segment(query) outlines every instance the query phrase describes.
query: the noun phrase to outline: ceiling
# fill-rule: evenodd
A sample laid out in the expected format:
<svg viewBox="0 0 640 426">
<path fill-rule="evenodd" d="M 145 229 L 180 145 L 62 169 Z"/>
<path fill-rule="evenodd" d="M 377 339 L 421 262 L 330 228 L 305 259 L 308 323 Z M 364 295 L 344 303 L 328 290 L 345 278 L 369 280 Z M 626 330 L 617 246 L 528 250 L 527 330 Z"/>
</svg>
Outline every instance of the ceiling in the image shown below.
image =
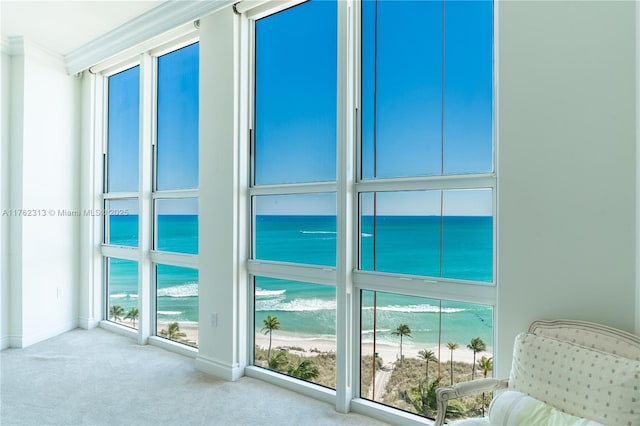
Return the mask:
<svg viewBox="0 0 640 426">
<path fill-rule="evenodd" d="M 48 0 L 33 1 L 27 0 L 0 0 L 0 29 L 3 37 L 22 36 L 27 40 L 58 54 L 66 55 L 104 34 L 159 5 L 167 0 L 141 0 L 135 1 L 119 0 L 103 1 L 81 0 L 70 1 Z"/>
</svg>

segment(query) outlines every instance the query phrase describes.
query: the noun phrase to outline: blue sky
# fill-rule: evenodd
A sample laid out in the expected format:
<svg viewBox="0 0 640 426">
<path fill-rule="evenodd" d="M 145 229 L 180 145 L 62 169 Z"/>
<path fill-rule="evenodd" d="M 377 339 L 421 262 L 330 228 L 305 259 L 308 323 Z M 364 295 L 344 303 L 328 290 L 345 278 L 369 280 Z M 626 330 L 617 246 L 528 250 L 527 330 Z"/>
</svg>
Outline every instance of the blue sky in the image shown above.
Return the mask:
<svg viewBox="0 0 640 426">
<path fill-rule="evenodd" d="M 157 153 L 157 188 L 161 190 L 198 189 L 198 178 L 199 64 L 199 45 L 196 43 L 165 55 L 158 57 Z M 138 189 L 139 112 L 139 67 L 137 66 L 109 77 L 109 120 L 108 137 L 109 155 L 108 176 L 110 192 L 131 191 L 135 193 Z M 197 214 L 197 199 L 186 199 L 184 200 L 164 200 L 156 207 L 159 214 Z M 123 201 L 115 204 L 125 206 L 132 212 L 135 202 Z"/>
<path fill-rule="evenodd" d="M 365 0 L 363 4 L 362 178 L 442 175 L 492 171 L 492 82 L 493 6 L 490 1 L 413 1 L 385 0 L 377 3 L 377 38 L 374 31 L 376 2 Z M 337 1 L 313 0 L 256 22 L 256 117 L 255 180 L 257 184 L 333 181 L 336 175 Z M 198 44 L 159 58 L 158 127 L 158 189 L 197 188 L 198 86 Z M 137 67 L 111 77 L 109 107 L 110 189 L 116 191 L 137 190 L 138 85 L 139 73 Z M 310 214 L 335 214 L 335 197 L 319 196 L 272 197 L 261 202 L 264 212 L 281 213 L 306 211 Z M 447 191 L 444 211 L 480 215 L 491 214 L 491 191 Z M 395 201 L 380 210 L 381 214 L 405 214 L 419 204 L 419 211 L 431 211 L 430 197 L 439 197 L 439 190 L 426 193 L 384 195 Z"/>
<path fill-rule="evenodd" d="M 139 82 L 140 74 L 138 66 L 132 68 L 109 77 L 108 118 L 108 144 L 107 187 L 109 192 L 138 192 L 139 126 Z"/>
<path fill-rule="evenodd" d="M 492 127 L 492 84 L 493 6 L 490 1 L 401 1 L 388 0 L 377 2 L 365 0 L 363 4 L 362 59 L 362 175 L 363 179 L 489 172 L 493 170 Z M 256 27 L 256 160 L 255 180 L 257 184 L 329 181 L 335 180 L 336 126 L 336 31 L 337 1 L 313 0 L 304 4 L 258 21 Z M 394 200 L 377 205 L 379 214 L 440 214 L 440 191 L 386 194 L 381 199 Z M 490 190 L 445 191 L 443 215 L 492 215 L 492 195 Z M 260 202 L 262 212 L 285 214 L 306 209 L 311 214 L 335 214 L 335 203 L 322 194 L 316 197 L 304 196 L 271 197 Z"/>
</svg>

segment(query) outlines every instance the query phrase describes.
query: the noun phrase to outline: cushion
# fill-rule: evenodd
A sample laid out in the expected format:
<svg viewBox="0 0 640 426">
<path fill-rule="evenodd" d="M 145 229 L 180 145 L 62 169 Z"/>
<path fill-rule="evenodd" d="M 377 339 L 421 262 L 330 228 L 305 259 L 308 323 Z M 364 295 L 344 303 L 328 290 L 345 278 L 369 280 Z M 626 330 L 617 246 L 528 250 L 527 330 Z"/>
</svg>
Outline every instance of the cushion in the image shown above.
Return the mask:
<svg viewBox="0 0 640 426">
<path fill-rule="evenodd" d="M 485 417 L 486 418 L 469 418 L 461 420 L 454 421 L 446 424 L 449 424 L 447 425 L 464 426 L 490 426 L 489 419 Z"/>
<path fill-rule="evenodd" d="M 602 426 L 602 424 L 595 421 L 577 417 L 560 411 L 551 406 L 520 392 L 507 390 L 500 393 L 491 402 L 488 413 L 490 425 L 531 426 L 529 425 L 544 426 Z"/>
<path fill-rule="evenodd" d="M 522 333 L 516 337 L 512 367 L 509 382 L 509 389 L 521 392 L 574 416 L 594 420 L 604 424 L 627 425 L 640 425 L 640 362 L 560 340 L 528 333 Z"/>
</svg>

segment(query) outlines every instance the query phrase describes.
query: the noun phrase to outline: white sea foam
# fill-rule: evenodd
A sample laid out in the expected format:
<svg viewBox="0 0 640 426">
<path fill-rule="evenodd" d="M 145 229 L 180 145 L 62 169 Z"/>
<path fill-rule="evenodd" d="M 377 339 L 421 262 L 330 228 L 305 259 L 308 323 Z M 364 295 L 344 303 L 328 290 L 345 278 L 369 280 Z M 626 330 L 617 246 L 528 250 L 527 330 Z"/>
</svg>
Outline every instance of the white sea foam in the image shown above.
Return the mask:
<svg viewBox="0 0 640 426">
<path fill-rule="evenodd" d="M 168 316 L 179 315 L 183 313 L 180 311 L 158 311 L 157 313 L 160 315 L 166 315 Z"/>
<path fill-rule="evenodd" d="M 182 285 L 158 289 L 157 294 L 158 297 L 171 297 L 175 298 L 182 297 L 198 297 L 198 283 L 187 283 Z"/>
<path fill-rule="evenodd" d="M 296 299 L 286 302 L 276 299 L 271 299 L 256 301 L 256 311 L 283 311 L 294 312 L 311 311 L 332 310 L 336 309 L 336 300 L 329 300 L 313 298 L 311 299 Z"/>
<path fill-rule="evenodd" d="M 127 294 L 124 293 L 120 294 L 111 294 L 109 297 L 112 299 L 121 299 L 134 298 L 138 298 L 138 295 L 136 294 Z"/>
<path fill-rule="evenodd" d="M 372 237 L 373 235 L 374 234 L 367 233 L 363 233 L 365 232 L 361 233 L 361 236 L 364 237 Z"/>
<path fill-rule="evenodd" d="M 285 290 L 267 290 L 259 288 L 256 288 L 255 295 L 257 297 L 274 297 L 282 295 L 287 291 Z"/>
<path fill-rule="evenodd" d="M 273 298 L 269 299 L 256 301 L 256 311 L 288 311 L 292 312 L 307 311 L 336 310 L 336 301 L 316 298 L 306 299 L 296 299 L 284 302 L 281 298 Z M 411 313 L 439 313 L 441 309 L 437 306 L 433 306 L 428 304 L 422 304 L 420 305 L 408 305 L 404 306 L 398 305 L 378 306 L 376 310 L 386 312 Z M 459 308 L 442 308 L 442 313 L 456 313 L 465 311 L 465 309 Z M 364 307 L 363 310 L 371 311 L 374 307 Z M 387 330 L 377 330 L 380 331 L 389 331 Z"/>
<path fill-rule="evenodd" d="M 409 305 L 403 306 L 399 305 L 379 306 L 377 308 L 378 311 L 396 312 L 413 313 L 439 313 L 441 309 L 437 306 L 433 306 L 428 304 L 423 304 L 419 305 Z M 442 308 L 442 313 L 456 313 L 465 311 L 465 309 L 459 308 Z M 373 310 L 373 307 L 366 307 L 362 310 Z"/>
<path fill-rule="evenodd" d="M 374 332 L 373 328 L 368 330 L 363 330 L 361 333 L 361 334 L 366 335 L 373 334 Z M 390 329 L 376 329 L 375 332 L 378 333 L 382 333 L 389 332 L 392 330 Z"/>
</svg>

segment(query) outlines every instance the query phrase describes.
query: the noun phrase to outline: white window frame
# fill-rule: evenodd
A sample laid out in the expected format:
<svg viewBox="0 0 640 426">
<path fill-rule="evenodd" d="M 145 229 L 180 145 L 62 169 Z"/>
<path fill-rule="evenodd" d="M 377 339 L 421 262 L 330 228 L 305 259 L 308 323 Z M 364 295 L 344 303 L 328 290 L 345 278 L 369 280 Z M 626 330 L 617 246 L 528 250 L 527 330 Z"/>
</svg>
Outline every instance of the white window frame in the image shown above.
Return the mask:
<svg viewBox="0 0 640 426">
<path fill-rule="evenodd" d="M 155 39 L 153 44 L 144 44 L 139 51 L 127 52 L 127 56 L 109 60 L 92 68 L 100 71 L 93 75 L 92 91 L 95 97 L 94 118 L 96 149 L 94 153 L 94 176 L 101 176 L 95 187 L 94 208 L 103 209 L 107 200 L 137 199 L 139 219 L 138 236 L 138 247 L 133 247 L 105 244 L 107 225 L 103 217 L 95 217 L 93 227 L 101 230 L 97 239 L 99 261 L 94 260 L 95 276 L 100 276 L 100 307 L 101 317 L 100 326 L 114 332 L 135 338 L 139 344 L 152 344 L 193 358 L 197 356 L 199 349 L 157 336 L 156 323 L 156 271 L 159 264 L 189 268 L 199 270 L 198 255 L 160 251 L 155 249 L 157 242 L 157 225 L 154 211 L 156 199 L 199 199 L 199 188 L 180 190 L 156 190 L 157 170 L 156 148 L 157 136 L 157 63 L 160 56 L 173 52 L 199 41 L 198 33 L 192 24 Z M 107 165 L 108 97 L 108 77 L 138 65 L 140 66 L 139 149 L 139 192 L 106 192 Z M 138 265 L 138 294 L 139 318 L 137 330 L 110 321 L 108 315 L 108 281 L 106 264 L 108 257 L 136 261 Z"/>
<path fill-rule="evenodd" d="M 247 294 L 253 294 L 253 276 L 281 278 L 335 286 L 337 306 L 336 315 L 337 374 L 335 391 L 331 390 L 250 365 L 244 370 L 247 374 L 334 404 L 339 412 L 353 411 L 385 421 L 424 424 L 425 418 L 358 397 L 359 396 L 360 370 L 360 331 L 357 326 L 360 322 L 360 290 L 368 290 L 485 305 L 493 307 L 494 354 L 496 329 L 497 235 L 496 119 L 496 93 L 494 84 L 493 95 L 493 171 L 488 173 L 404 178 L 359 179 L 361 141 L 360 68 L 361 3 L 355 0 L 338 1 L 337 158 L 337 182 L 249 186 L 247 190 L 247 202 L 249 206 L 253 196 L 305 193 L 335 192 L 337 205 L 337 267 L 324 267 L 289 264 L 250 259 L 247 263 L 248 276 Z M 491 189 L 493 217 L 492 282 L 483 282 L 358 270 L 359 234 L 359 194 L 373 192 L 420 190 L 449 190 L 453 189 Z M 249 65 L 249 87 L 253 87 L 254 76 L 255 20 L 265 17 L 301 3 L 297 1 L 279 2 L 271 8 L 263 2 L 243 14 L 245 25 L 243 56 Z M 247 333 L 247 358 L 251 365 L 253 361 L 254 331 Z M 254 106 L 253 91 L 250 91 L 247 114 L 249 123 L 253 123 Z M 248 298 L 247 324 L 253 324 L 253 298 Z M 496 38 L 496 11 L 494 7 L 494 45 Z M 253 214 L 250 208 L 248 223 L 253 222 Z M 247 243 L 252 247 L 253 229 Z M 497 71 L 494 54 L 494 82 Z M 248 171 L 254 166 L 249 158 Z"/>
</svg>

